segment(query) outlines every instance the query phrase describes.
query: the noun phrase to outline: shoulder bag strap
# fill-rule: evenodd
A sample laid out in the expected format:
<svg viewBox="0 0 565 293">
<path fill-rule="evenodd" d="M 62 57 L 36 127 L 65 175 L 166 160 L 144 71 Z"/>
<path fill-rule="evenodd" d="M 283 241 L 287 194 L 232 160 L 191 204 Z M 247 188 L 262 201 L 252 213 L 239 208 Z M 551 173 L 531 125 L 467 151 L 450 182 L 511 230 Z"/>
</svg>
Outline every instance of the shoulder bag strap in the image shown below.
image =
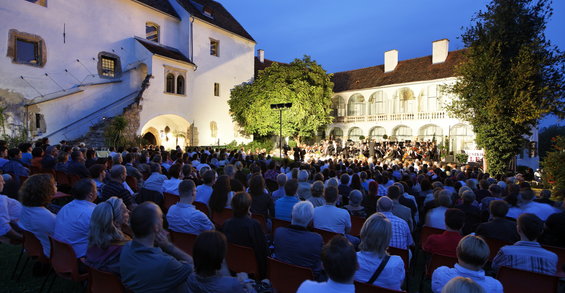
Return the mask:
<svg viewBox="0 0 565 293">
<path fill-rule="evenodd" d="M 381 262 L 379 266 L 375 271 L 367 283 L 369 284 L 373 284 L 374 282 L 378 277 L 384 269 L 390 258 L 390 255 L 386 254 L 386 255 Z"/>
</svg>

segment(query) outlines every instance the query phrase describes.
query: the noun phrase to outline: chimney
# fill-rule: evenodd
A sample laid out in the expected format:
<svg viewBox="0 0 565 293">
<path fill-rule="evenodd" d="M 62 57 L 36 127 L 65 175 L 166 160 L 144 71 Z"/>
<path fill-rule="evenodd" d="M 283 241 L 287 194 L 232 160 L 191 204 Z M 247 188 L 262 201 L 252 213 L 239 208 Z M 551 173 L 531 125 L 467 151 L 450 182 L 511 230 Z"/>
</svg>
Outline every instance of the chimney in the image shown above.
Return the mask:
<svg viewBox="0 0 565 293">
<path fill-rule="evenodd" d="M 398 50 L 389 50 L 384 53 L 384 73 L 393 71 L 396 67 L 398 63 Z"/>
<path fill-rule="evenodd" d="M 258 57 L 260 62 L 263 63 L 264 63 L 264 50 L 262 49 L 258 49 L 257 52 L 257 57 Z"/>
<path fill-rule="evenodd" d="M 432 47 L 432 64 L 442 63 L 445 62 L 448 55 L 449 47 L 449 40 L 447 39 L 443 39 L 435 41 L 434 40 Z"/>
</svg>

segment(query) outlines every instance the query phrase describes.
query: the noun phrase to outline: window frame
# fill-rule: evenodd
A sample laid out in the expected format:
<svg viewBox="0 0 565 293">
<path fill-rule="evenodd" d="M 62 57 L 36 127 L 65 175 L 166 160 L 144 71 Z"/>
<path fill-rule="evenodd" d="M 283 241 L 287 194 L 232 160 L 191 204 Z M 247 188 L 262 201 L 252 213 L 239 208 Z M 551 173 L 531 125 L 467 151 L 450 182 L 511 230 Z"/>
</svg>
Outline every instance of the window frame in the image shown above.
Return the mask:
<svg viewBox="0 0 565 293">
<path fill-rule="evenodd" d="M 8 41 L 7 56 L 11 58 L 13 64 L 19 64 L 31 66 L 36 67 L 44 67 L 47 61 L 47 54 L 45 42 L 40 36 L 24 32 L 21 32 L 14 29 L 10 29 Z M 22 60 L 18 60 L 18 42 L 22 42 L 31 43 L 34 47 L 34 59 L 29 61 L 37 61 L 35 62 L 27 62 Z"/>
<path fill-rule="evenodd" d="M 157 23 L 151 22 L 146 22 L 145 27 L 146 25 L 146 33 L 145 38 L 146 40 L 158 43 L 160 42 L 160 27 Z M 156 36 L 156 40 L 150 39 L 150 37 L 148 34 L 148 30 L 147 32 L 148 27 L 154 27 L 155 29 L 155 31 L 154 35 Z"/>
<path fill-rule="evenodd" d="M 210 55 L 212 56 L 219 57 L 220 55 L 220 41 L 216 39 L 210 38 Z"/>
<path fill-rule="evenodd" d="M 186 96 L 187 88 L 187 70 L 182 68 L 174 67 L 164 64 L 163 83 L 163 93 L 169 95 Z M 172 89 L 171 91 L 168 91 L 168 81 L 167 79 L 170 74 L 172 77 L 171 81 Z M 179 93 L 179 78 L 182 78 L 182 93 Z"/>
<path fill-rule="evenodd" d="M 100 78 L 109 79 L 113 79 L 120 78 L 122 73 L 120 57 L 118 55 L 108 52 L 99 52 L 98 57 L 98 61 L 97 66 L 98 74 Z M 105 71 L 104 64 L 104 60 L 113 60 L 114 62 L 114 68 L 113 75 L 108 75 Z"/>
<path fill-rule="evenodd" d="M 219 97 L 220 95 L 220 83 L 215 82 L 214 85 L 214 96 Z"/>
<path fill-rule="evenodd" d="M 181 95 L 185 95 L 186 87 L 186 81 L 185 77 L 181 74 L 180 74 L 176 76 L 175 83 L 176 88 L 175 90 L 176 94 Z M 182 81 L 182 85 L 181 83 Z"/>
</svg>

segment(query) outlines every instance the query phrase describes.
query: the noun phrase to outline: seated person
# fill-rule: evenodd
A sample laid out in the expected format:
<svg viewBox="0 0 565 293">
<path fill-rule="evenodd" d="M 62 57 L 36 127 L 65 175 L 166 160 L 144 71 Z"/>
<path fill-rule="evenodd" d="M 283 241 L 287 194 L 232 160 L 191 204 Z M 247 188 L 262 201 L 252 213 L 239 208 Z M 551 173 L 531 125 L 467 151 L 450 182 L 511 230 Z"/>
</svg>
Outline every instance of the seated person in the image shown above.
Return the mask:
<svg viewBox="0 0 565 293">
<path fill-rule="evenodd" d="M 390 246 L 402 249 L 408 249 L 410 245 L 413 246 L 414 242 L 408 225 L 406 221 L 396 216 L 392 213 L 393 203 L 391 199 L 387 197 L 382 197 L 378 199 L 376 206 L 377 211 L 384 215 L 391 223 L 392 229 L 392 234 L 391 241 L 389 244 Z"/>
<path fill-rule="evenodd" d="M 209 170 L 205 172 L 204 172 L 202 176 L 203 184 L 197 186 L 195 201 L 203 203 L 207 205 L 208 205 L 209 201 L 210 198 L 213 191 L 213 185 L 215 184 L 216 178 L 216 174 L 213 170 Z"/>
<path fill-rule="evenodd" d="M 168 179 L 165 175 L 161 174 L 161 167 L 158 163 L 154 162 L 152 162 L 148 165 L 150 166 L 151 174 L 145 181 L 143 185 L 143 188 L 149 190 L 158 192 L 162 192 L 163 186 L 164 181 Z"/>
<path fill-rule="evenodd" d="M 0 237 L 6 237 L 11 240 L 17 242 L 22 240 L 22 236 L 18 230 L 17 226 L 16 226 L 21 214 L 22 206 L 20 202 L 7 196 L 0 194 Z M 6 174 L 7 175 L 0 175 L 0 192 L 2 192 L 5 183 L 4 176 L 10 176 Z"/>
<path fill-rule="evenodd" d="M 85 256 L 88 245 L 88 237 L 91 214 L 96 206 L 93 202 L 97 197 L 97 190 L 94 181 L 87 179 L 82 179 L 74 184 L 71 192 L 74 200 L 63 206 L 57 214 L 55 223 L 55 227 L 53 237 L 58 240 L 70 244 L 73 248 L 77 258 L 81 258 Z"/>
<path fill-rule="evenodd" d="M 486 293 L 484 289 L 478 284 L 470 278 L 460 277 L 455 277 L 448 282 L 442 289 L 441 293 Z"/>
<path fill-rule="evenodd" d="M 324 185 L 323 181 L 318 180 L 313 183 L 311 187 L 311 197 L 307 200 L 312 203 L 314 207 L 317 207 L 322 206 L 326 204 L 324 197 L 323 199 L 324 189 Z M 284 177 L 286 181 L 286 176 L 284 176 Z"/>
<path fill-rule="evenodd" d="M 55 182 L 52 175 L 48 174 L 37 174 L 29 177 L 23 184 L 19 192 L 23 206 L 18 224 L 21 228 L 34 234 L 41 243 L 45 256 L 50 257 L 50 242 L 48 237 L 53 235 L 55 226 L 56 215 L 46 208 L 56 191 L 55 186 Z"/>
<path fill-rule="evenodd" d="M 275 218 L 287 221 L 291 221 L 291 217 L 292 207 L 300 200 L 296 194 L 298 187 L 298 181 L 294 179 L 291 179 L 286 182 L 284 186 L 285 192 L 285 196 L 278 199 L 275 203 Z"/>
<path fill-rule="evenodd" d="M 457 247 L 457 256 L 458 262 L 451 268 L 444 266 L 439 267 L 433 272 L 432 277 L 431 285 L 433 293 L 440 293 L 445 285 L 452 279 L 459 276 L 469 278 L 481 286 L 486 292 L 493 293 L 502 293 L 503 289 L 502 284 L 497 280 L 491 277 L 486 276 L 482 267 L 488 259 L 490 253 L 489 248 L 485 241 L 477 236 L 469 235 L 462 238 Z"/>
<path fill-rule="evenodd" d="M 314 228 L 320 229 L 336 233 L 345 234 L 349 232 L 351 228 L 351 219 L 347 210 L 336 207 L 335 205 L 338 199 L 338 192 L 337 188 L 331 187 L 327 187 L 325 190 L 325 195 L 326 205 L 314 209 Z"/>
<path fill-rule="evenodd" d="M 3 173 L 10 173 L 16 175 L 15 179 L 19 184 L 19 176 L 29 176 L 29 170 L 27 169 L 22 161 L 22 152 L 17 147 L 12 149 L 8 150 L 8 159 L 9 161 L 4 164 L 1 169 L 2 169 Z"/>
<path fill-rule="evenodd" d="M 368 218 L 363 225 L 361 231 L 361 242 L 359 246 L 360 250 L 357 254 L 357 259 L 359 266 L 355 274 L 355 280 L 359 282 L 368 283 L 382 287 L 397 290 L 401 290 L 401 286 L 404 280 L 405 272 L 404 263 L 401 257 L 396 255 L 388 256 L 387 249 L 393 234 L 391 221 L 382 214 L 377 212 Z M 373 275 L 381 265 L 384 266 L 378 277 Z"/>
<path fill-rule="evenodd" d="M 178 191 L 180 194 L 180 198 L 178 203 L 170 207 L 167 214 L 167 221 L 169 225 L 169 230 L 177 232 L 188 233 L 197 235 L 205 231 L 214 230 L 214 225 L 207 216 L 192 204 L 196 193 L 195 183 L 192 180 L 188 179 L 186 180 L 182 180 L 178 187 Z M 170 170 L 174 169 L 176 165 L 172 165 Z"/>
<path fill-rule="evenodd" d="M 461 239 L 462 239 L 461 230 L 464 224 L 465 214 L 459 209 L 452 208 L 445 211 L 445 226 L 448 228 L 441 234 L 431 235 L 423 242 L 423 250 L 430 253 L 443 255 L 447 256 L 456 257 L 456 250 Z"/>
<path fill-rule="evenodd" d="M 489 208 L 491 217 L 490 221 L 479 225 L 476 230 L 476 235 L 485 237 L 490 239 L 494 239 L 513 243 L 521 239 L 517 232 L 516 227 L 516 222 L 506 219 L 506 215 L 509 209 L 508 203 L 502 200 L 494 200 L 489 202 Z"/>
<path fill-rule="evenodd" d="M 170 179 L 165 180 L 163 183 L 162 191 L 165 192 L 176 195 L 179 195 L 179 190 L 178 190 L 180 182 L 183 180 L 179 179 L 181 170 L 181 165 L 179 164 L 174 164 L 169 168 L 168 172 Z"/>
<path fill-rule="evenodd" d="M 361 203 L 363 199 L 363 195 L 360 190 L 355 189 L 350 192 L 349 197 L 349 204 L 344 206 L 345 209 L 349 212 L 351 216 L 355 216 L 359 217 L 366 218 L 367 214 L 366 215 L 365 209 L 361 204 Z"/>
<path fill-rule="evenodd" d="M 533 214 L 526 213 L 519 216 L 517 222 L 517 230 L 521 240 L 512 245 L 508 245 L 501 248 L 493 260 L 492 267 L 496 272 L 502 266 L 507 266 L 513 268 L 544 274 L 554 275 L 556 272 L 558 258 L 556 254 L 541 247 L 537 240 L 543 231 L 544 223 L 540 218 Z"/>
<path fill-rule="evenodd" d="M 91 215 L 88 238 L 88 246 L 85 263 L 89 266 L 99 270 L 120 275 L 120 268 L 119 261 L 121 252 L 123 247 L 131 238 L 122 232 L 122 226 L 127 225 L 129 221 L 129 212 L 122 200 L 116 197 L 111 198 L 95 207 Z"/>
<path fill-rule="evenodd" d="M 427 226 L 439 229 L 446 229 L 445 222 L 445 213 L 447 209 L 451 207 L 451 194 L 448 190 L 443 190 L 439 192 L 438 199 L 438 207 L 432 209 L 428 211 L 426 215 L 425 226 Z"/>
<path fill-rule="evenodd" d="M 221 232 L 213 231 L 207 231 L 200 234 L 196 239 L 193 250 L 195 272 L 190 275 L 188 281 L 189 292 L 232 292 L 236 293 L 255 292 L 255 291 L 250 283 L 241 284 L 247 274 L 243 273 L 238 274 L 238 278 L 231 277 L 226 265 L 225 258 L 227 247 L 226 237 Z"/>
<path fill-rule="evenodd" d="M 90 173 L 86 167 L 85 164 L 85 160 L 84 156 L 82 152 L 77 150 L 78 151 L 73 151 L 71 154 L 71 160 L 67 165 L 67 174 L 79 176 L 81 178 L 86 178 L 90 177 Z"/>
<path fill-rule="evenodd" d="M 136 204 L 133 197 L 129 191 L 124 187 L 125 179 L 127 175 L 125 167 L 121 165 L 114 165 L 110 170 L 110 177 L 108 181 L 103 185 L 101 193 L 101 199 L 105 200 L 113 196 L 115 196 L 122 199 L 130 211 L 134 208 Z"/>
<path fill-rule="evenodd" d="M 131 214 L 130 222 L 134 235 L 134 239 L 122 247 L 120 258 L 120 268 L 121 280 L 125 287 L 134 292 L 187 292 L 187 279 L 192 271 L 192 257 L 187 254 L 168 241 L 166 233 L 163 229 L 163 218 L 161 210 L 157 205 L 151 202 L 144 202 L 136 207 Z"/>
<path fill-rule="evenodd" d="M 282 173 L 277 175 L 276 180 L 278 187 L 278 189 L 272 192 L 272 197 L 274 201 L 278 200 L 280 198 L 284 197 L 286 193 L 284 187 L 287 181 L 287 177 L 286 174 Z"/>
<path fill-rule="evenodd" d="M 465 223 L 462 229 L 463 236 L 469 234 L 475 231 L 476 227 L 480 224 L 480 211 L 478 207 L 473 203 L 476 203 L 475 199 L 476 197 L 474 191 L 468 190 L 463 192 L 461 198 L 462 200 L 462 204 L 456 205 L 455 208 L 462 210 L 465 214 Z"/>
<path fill-rule="evenodd" d="M 251 197 L 248 193 L 240 192 L 235 194 L 231 202 L 233 213 L 233 217 L 227 220 L 224 224 L 222 229 L 229 242 L 239 245 L 253 248 L 258 264 L 260 276 L 262 278 L 266 276 L 266 262 L 268 254 L 268 247 L 266 239 L 259 222 L 251 218 L 250 209 L 252 201 Z"/>
<path fill-rule="evenodd" d="M 56 163 L 54 168 L 56 172 L 57 171 L 67 173 L 68 153 L 64 151 L 62 151 L 58 153 L 57 159 L 57 163 Z"/>
<path fill-rule="evenodd" d="M 292 215 L 292 224 L 287 227 L 281 227 L 277 229 L 274 237 L 274 241 L 275 251 L 274 249 L 275 258 L 284 262 L 304 267 L 310 267 L 318 280 L 322 270 L 321 265 L 321 251 L 323 244 L 323 239 L 318 233 L 310 232 L 306 229 L 313 219 L 314 207 L 310 201 L 300 201 L 293 206 Z"/>
<path fill-rule="evenodd" d="M 324 292 L 333 293 L 331 292 L 340 293 L 355 292 L 355 287 L 353 283 L 353 278 L 358 265 L 354 247 L 344 236 L 336 235 L 323 247 L 321 256 L 324 269 L 329 278 L 328 282 L 318 282 L 307 280 L 302 283 L 296 293 Z"/>
</svg>

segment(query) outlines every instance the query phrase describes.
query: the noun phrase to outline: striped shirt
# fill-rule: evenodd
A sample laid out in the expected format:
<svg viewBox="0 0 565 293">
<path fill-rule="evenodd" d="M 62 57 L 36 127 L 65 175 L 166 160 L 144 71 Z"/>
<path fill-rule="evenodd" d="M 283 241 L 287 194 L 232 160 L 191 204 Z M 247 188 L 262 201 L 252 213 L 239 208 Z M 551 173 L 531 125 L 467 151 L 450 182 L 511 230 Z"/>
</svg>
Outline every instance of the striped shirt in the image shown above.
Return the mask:
<svg viewBox="0 0 565 293">
<path fill-rule="evenodd" d="M 396 216 L 390 212 L 382 212 L 382 214 L 386 216 L 390 221 L 392 225 L 392 235 L 390 243 L 390 246 L 402 249 L 408 249 L 408 247 L 414 243 L 409 227 L 406 221 Z"/>
<path fill-rule="evenodd" d="M 501 248 L 493 260 L 492 267 L 494 270 L 498 270 L 501 266 L 505 266 L 518 269 L 539 273 L 551 275 L 555 275 L 557 268 L 558 256 L 554 253 L 542 248 L 538 242 L 532 241 L 519 241 L 512 245 L 508 245 Z"/>
</svg>

